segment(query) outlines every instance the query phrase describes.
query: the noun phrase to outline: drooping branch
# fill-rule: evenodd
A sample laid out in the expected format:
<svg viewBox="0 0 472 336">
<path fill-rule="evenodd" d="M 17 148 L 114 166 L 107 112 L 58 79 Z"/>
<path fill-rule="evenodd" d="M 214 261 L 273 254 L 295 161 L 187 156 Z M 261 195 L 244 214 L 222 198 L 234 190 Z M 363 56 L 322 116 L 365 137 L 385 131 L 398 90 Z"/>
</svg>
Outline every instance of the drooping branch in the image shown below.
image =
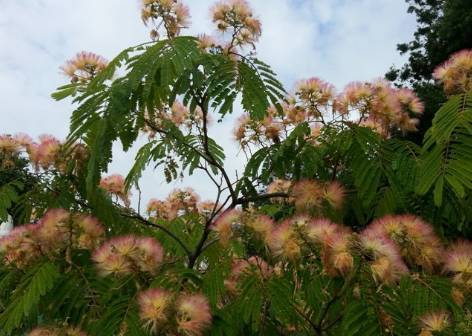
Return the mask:
<svg viewBox="0 0 472 336">
<path fill-rule="evenodd" d="M 180 245 L 185 252 L 189 258 L 192 254 L 192 253 L 189 248 L 185 245 L 179 237 L 178 237 L 171 231 L 167 228 L 163 226 L 156 223 L 154 223 L 148 220 L 137 214 L 131 214 L 121 213 L 122 216 L 128 218 L 137 220 L 143 224 L 152 227 L 157 228 L 165 233 Z"/>
</svg>

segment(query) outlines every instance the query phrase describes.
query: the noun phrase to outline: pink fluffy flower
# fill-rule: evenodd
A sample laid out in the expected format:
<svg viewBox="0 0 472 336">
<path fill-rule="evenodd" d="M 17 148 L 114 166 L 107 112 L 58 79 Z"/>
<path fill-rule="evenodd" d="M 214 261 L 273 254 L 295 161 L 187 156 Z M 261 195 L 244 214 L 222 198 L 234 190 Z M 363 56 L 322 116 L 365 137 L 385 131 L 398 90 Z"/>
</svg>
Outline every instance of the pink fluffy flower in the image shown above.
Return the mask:
<svg viewBox="0 0 472 336">
<path fill-rule="evenodd" d="M 217 218 L 212 227 L 213 230 L 218 233 L 219 238 L 222 245 L 227 246 L 229 243 L 233 230 L 233 226 L 240 222 L 241 218 L 241 211 L 238 209 L 232 209 L 226 211 Z"/>
<path fill-rule="evenodd" d="M 100 72 L 104 70 L 108 64 L 107 60 L 100 56 L 91 52 L 81 51 L 83 52 L 78 53 L 74 58 L 66 62 L 67 63 L 60 68 L 72 81 L 82 81 L 89 80 Z"/>
<path fill-rule="evenodd" d="M 68 327 L 37 327 L 29 332 L 27 336 L 87 336 L 87 334 L 79 329 L 78 328 Z"/>
<path fill-rule="evenodd" d="M 125 205 L 129 206 L 130 202 L 129 197 L 129 193 L 126 189 L 124 176 L 118 174 L 114 174 L 102 178 L 99 185 L 100 187 L 109 193 L 115 195 L 122 200 Z"/>
<path fill-rule="evenodd" d="M 56 164 L 59 159 L 60 149 L 61 151 L 61 145 L 60 141 L 51 135 L 43 135 L 39 137 L 39 143 L 30 142 L 26 147 L 30 160 L 35 168 L 37 169 L 41 168 L 46 169 Z"/>
<path fill-rule="evenodd" d="M 38 224 L 31 224 L 27 225 L 16 226 L 7 236 L 0 238 L 0 255 L 2 255 L 4 264 L 22 268 L 29 265 L 41 256 L 41 247 L 38 241 L 37 232 L 40 227 Z"/>
<path fill-rule="evenodd" d="M 193 188 L 186 188 L 184 189 L 176 189 L 171 192 L 167 198 L 166 202 L 167 201 L 175 211 L 179 212 L 188 213 L 192 213 L 197 211 L 197 205 L 200 198 Z"/>
<path fill-rule="evenodd" d="M 104 233 L 104 228 L 96 218 L 89 215 L 79 215 L 74 217 L 74 223 L 77 227 L 77 244 L 79 248 L 92 249 L 96 247 L 101 240 Z"/>
<path fill-rule="evenodd" d="M 184 335 L 198 336 L 203 334 L 204 332 L 211 324 L 212 317 L 210 307 L 207 298 L 199 294 L 183 294 L 178 298 L 176 305 L 176 311 L 177 327 L 180 332 Z"/>
<path fill-rule="evenodd" d="M 183 4 L 180 0 L 143 0 L 143 3 L 141 11 L 141 18 L 146 25 L 152 24 L 154 28 L 151 35 L 158 37 L 160 28 L 164 29 L 169 38 L 173 38 L 180 34 L 181 29 L 188 27 L 190 23 L 190 16 L 188 7 Z"/>
<path fill-rule="evenodd" d="M 231 31 L 233 38 L 231 39 L 231 43 L 227 50 L 231 51 L 235 46 L 242 47 L 246 45 L 253 45 L 259 38 L 261 34 L 261 24 L 259 20 L 254 17 L 250 8 L 246 0 L 224 0 L 226 1 L 221 1 L 214 5 L 211 11 L 213 21 L 216 25 L 218 30 L 222 32 L 226 32 Z"/>
<path fill-rule="evenodd" d="M 472 49 L 466 49 L 453 54 L 449 59 L 434 70 L 433 77 L 443 83 L 446 94 L 450 95 L 462 93 L 472 90 Z"/>
<path fill-rule="evenodd" d="M 9 135 L 0 135 L 0 152 L 13 153 L 14 153 L 18 152 L 21 148 L 21 144 L 16 138 Z"/>
<path fill-rule="evenodd" d="M 380 282 L 389 283 L 395 282 L 404 274 L 408 273 L 408 269 L 401 258 L 400 252 L 396 244 L 391 240 L 385 236 L 380 236 L 374 235 L 365 230 L 360 236 L 360 242 L 363 254 L 369 262 L 374 279 Z"/>
<path fill-rule="evenodd" d="M 175 209 L 171 203 L 167 201 L 163 201 L 156 199 L 151 199 L 148 204 L 147 207 L 147 211 L 150 216 L 154 218 L 167 220 L 171 221 L 177 218 L 177 209 Z"/>
<path fill-rule="evenodd" d="M 472 288 L 472 242 L 468 241 L 459 241 L 453 245 L 447 250 L 444 267 L 445 271 L 454 275 L 454 282 L 464 285 L 468 288 Z"/>
<path fill-rule="evenodd" d="M 250 228 L 251 229 L 261 237 L 264 241 L 268 241 L 270 238 L 271 233 L 274 227 L 274 222 L 269 216 L 263 215 L 258 215 L 248 219 L 245 223 L 246 227 Z"/>
<path fill-rule="evenodd" d="M 367 227 L 365 232 L 371 235 L 386 236 L 396 243 L 402 255 L 410 265 L 418 265 L 427 270 L 430 271 L 441 263 L 443 250 L 441 242 L 434 232 L 431 225 L 425 222 L 421 219 L 412 215 L 400 215 L 394 216 L 388 215 L 374 221 Z"/>
<path fill-rule="evenodd" d="M 289 259 L 293 259 L 298 257 L 301 253 L 301 247 L 302 243 L 295 227 L 291 224 L 290 220 L 286 220 L 280 224 L 275 227 L 272 231 L 267 241 L 270 248 L 274 254 L 279 256 L 283 256 Z"/>
<path fill-rule="evenodd" d="M 127 235 L 113 238 L 101 245 L 93 254 L 92 258 L 96 264 L 101 275 L 106 276 L 111 274 L 118 275 L 130 274 L 134 271 L 139 271 L 153 274 L 159 267 L 163 259 L 163 250 L 161 246 L 155 239 L 148 237 L 139 237 L 131 235 Z"/>
<path fill-rule="evenodd" d="M 431 332 L 440 332 L 444 330 L 449 327 L 450 323 L 450 317 L 448 312 L 443 310 L 439 310 L 441 311 L 436 311 L 428 313 L 424 315 L 420 318 L 420 322 L 422 329 L 420 336 L 431 336 L 434 334 Z"/>
<path fill-rule="evenodd" d="M 323 198 L 332 206 L 337 209 L 341 208 L 342 205 L 344 201 L 345 195 L 345 190 L 341 183 L 337 181 L 333 181 L 325 185 L 323 193 Z"/>
<path fill-rule="evenodd" d="M 339 226 L 328 219 L 321 218 L 323 219 L 316 219 L 309 223 L 306 230 L 307 237 L 313 242 L 319 244 L 323 245 L 327 245 L 335 234 L 340 230 Z"/>
<path fill-rule="evenodd" d="M 291 190 L 291 197 L 293 198 L 297 211 L 301 211 L 303 212 L 313 210 L 313 208 L 319 207 L 321 203 L 323 188 L 320 183 L 314 180 L 303 180 L 294 183 Z"/>
<path fill-rule="evenodd" d="M 150 329 L 151 331 L 156 332 L 165 324 L 168 322 L 173 301 L 173 295 L 169 292 L 162 289 L 153 288 L 141 292 L 138 297 L 138 302 L 140 314 L 140 318 L 144 321 L 145 327 Z"/>
<path fill-rule="evenodd" d="M 282 179 L 275 179 L 274 181 L 270 183 L 267 187 L 267 192 L 268 194 L 279 193 L 284 193 L 288 194 L 292 183 L 291 181 Z M 289 198 L 283 197 L 275 197 L 270 199 L 272 200 L 270 201 L 277 202 L 282 202 L 288 199 Z"/>
<path fill-rule="evenodd" d="M 248 259 L 234 259 L 232 265 L 231 271 L 228 277 L 224 282 L 226 288 L 229 292 L 233 294 L 237 294 L 238 290 L 238 284 L 243 277 L 247 275 L 255 275 L 261 280 L 267 279 L 272 275 L 273 271 L 272 267 L 265 261 L 258 256 L 252 256 Z"/>
<path fill-rule="evenodd" d="M 334 86 L 318 78 L 315 77 L 299 81 L 296 88 L 296 93 L 298 97 L 302 103 L 303 107 L 308 111 L 309 115 L 317 117 L 321 116 L 323 111 L 327 108 L 328 103 L 331 103 L 335 95 Z"/>
</svg>

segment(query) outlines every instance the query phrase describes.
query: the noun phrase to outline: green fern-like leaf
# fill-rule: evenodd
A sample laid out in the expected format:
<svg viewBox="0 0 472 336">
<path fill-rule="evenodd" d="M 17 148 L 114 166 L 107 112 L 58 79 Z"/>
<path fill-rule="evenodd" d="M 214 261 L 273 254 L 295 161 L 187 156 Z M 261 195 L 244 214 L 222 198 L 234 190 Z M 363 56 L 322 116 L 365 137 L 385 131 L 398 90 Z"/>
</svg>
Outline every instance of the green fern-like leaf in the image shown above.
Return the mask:
<svg viewBox="0 0 472 336">
<path fill-rule="evenodd" d="M 38 264 L 36 267 L 31 268 L 24 276 L 19 284 L 12 294 L 11 299 L 8 305 L 0 315 L 0 324 L 5 332 L 9 333 L 11 332 L 21 325 L 23 319 L 37 309 L 42 297 L 51 290 L 56 282 L 60 277 L 60 273 L 58 269 L 55 265 L 48 262 Z"/>
</svg>

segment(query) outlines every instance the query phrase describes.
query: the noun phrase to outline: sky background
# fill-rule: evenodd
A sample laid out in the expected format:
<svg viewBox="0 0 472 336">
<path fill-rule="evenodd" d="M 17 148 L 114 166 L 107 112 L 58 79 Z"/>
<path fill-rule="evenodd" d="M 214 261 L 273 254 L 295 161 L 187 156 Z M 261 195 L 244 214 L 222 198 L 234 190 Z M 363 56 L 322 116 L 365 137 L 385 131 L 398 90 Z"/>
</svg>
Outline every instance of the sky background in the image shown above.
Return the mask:
<svg viewBox="0 0 472 336">
<path fill-rule="evenodd" d="M 41 134 L 52 134 L 61 139 L 67 135 L 70 115 L 74 108 L 69 101 L 55 102 L 49 95 L 59 86 L 67 83 L 68 79 L 60 72 L 59 67 L 78 52 L 83 50 L 95 52 L 110 60 L 124 48 L 149 40 L 148 30 L 140 21 L 140 0 L 0 0 L 0 133 L 11 133 L 24 132 L 36 137 Z M 259 57 L 273 67 L 288 90 L 292 89 L 294 80 L 316 76 L 332 83 L 340 90 L 349 82 L 355 80 L 369 80 L 382 76 L 392 64 L 401 65 L 405 61 L 396 50 L 396 44 L 411 39 L 416 25 L 414 17 L 406 13 L 407 6 L 403 0 L 248 0 L 255 14 L 262 21 L 263 33 L 257 48 Z M 141 185 L 143 202 L 152 197 L 164 198 L 168 192 L 177 187 L 191 186 L 205 198 L 211 198 L 214 193 L 214 186 L 202 175 L 197 174 L 182 181 L 166 184 L 161 170 L 149 170 L 145 172 Z M 244 164 L 244 155 L 239 152 L 231 134 L 235 120 L 241 110 L 237 108 L 235 114 L 220 124 L 213 125 L 209 133 L 227 149 L 227 166 L 232 176 Z M 190 8 L 192 24 L 187 34 L 214 33 L 208 8 L 216 1 L 202 0 L 188 0 L 184 1 Z M 110 173 L 126 174 L 131 166 L 136 150 L 147 139 L 143 136 L 135 147 L 127 153 L 123 153 L 118 145 L 114 150 L 114 160 L 110 167 Z M 132 200 L 136 203 L 136 192 Z"/>
</svg>

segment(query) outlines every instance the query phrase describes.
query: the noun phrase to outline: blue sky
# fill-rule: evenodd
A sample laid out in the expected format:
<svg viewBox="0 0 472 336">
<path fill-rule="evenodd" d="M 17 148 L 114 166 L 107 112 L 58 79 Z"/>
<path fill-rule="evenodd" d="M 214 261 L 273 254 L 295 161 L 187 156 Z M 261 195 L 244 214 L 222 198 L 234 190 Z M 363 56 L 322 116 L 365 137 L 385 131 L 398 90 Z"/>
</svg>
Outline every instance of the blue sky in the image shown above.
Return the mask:
<svg viewBox="0 0 472 336">
<path fill-rule="evenodd" d="M 0 117 L 1 133 L 26 132 L 34 136 L 46 133 L 62 138 L 67 135 L 69 118 L 73 108 L 69 102 L 55 102 L 49 97 L 56 87 L 68 81 L 59 71 L 59 66 L 79 51 L 84 50 L 96 52 L 110 59 L 125 47 L 148 40 L 148 34 L 140 19 L 140 0 L 0 0 L 0 84 L 1 100 Z M 396 53 L 396 43 L 410 40 L 416 25 L 413 17 L 406 13 L 407 6 L 403 0 L 248 0 L 263 25 L 263 34 L 258 46 L 258 53 L 261 59 L 272 65 L 287 88 L 291 89 L 294 81 L 301 78 L 316 76 L 333 83 L 340 89 L 349 82 L 355 80 L 368 80 L 382 76 L 392 64 L 401 65 L 405 60 Z M 175 186 L 193 186 L 204 196 L 211 197 L 213 191 L 211 185 L 202 181 L 199 175 L 166 186 L 161 171 L 149 171 L 144 175 L 143 196 L 144 201 L 154 196 L 163 197 Z M 213 33 L 208 8 L 215 2 L 207 0 L 187 0 L 192 16 L 192 26 L 189 33 Z M 211 129 L 213 136 L 224 136 L 223 143 L 228 152 L 228 166 L 232 173 L 243 165 L 243 157 L 237 155 L 237 149 L 229 134 L 234 124 L 234 116 Z M 131 165 L 134 152 L 122 153 L 118 147 L 110 171 L 125 174 Z"/>
</svg>

